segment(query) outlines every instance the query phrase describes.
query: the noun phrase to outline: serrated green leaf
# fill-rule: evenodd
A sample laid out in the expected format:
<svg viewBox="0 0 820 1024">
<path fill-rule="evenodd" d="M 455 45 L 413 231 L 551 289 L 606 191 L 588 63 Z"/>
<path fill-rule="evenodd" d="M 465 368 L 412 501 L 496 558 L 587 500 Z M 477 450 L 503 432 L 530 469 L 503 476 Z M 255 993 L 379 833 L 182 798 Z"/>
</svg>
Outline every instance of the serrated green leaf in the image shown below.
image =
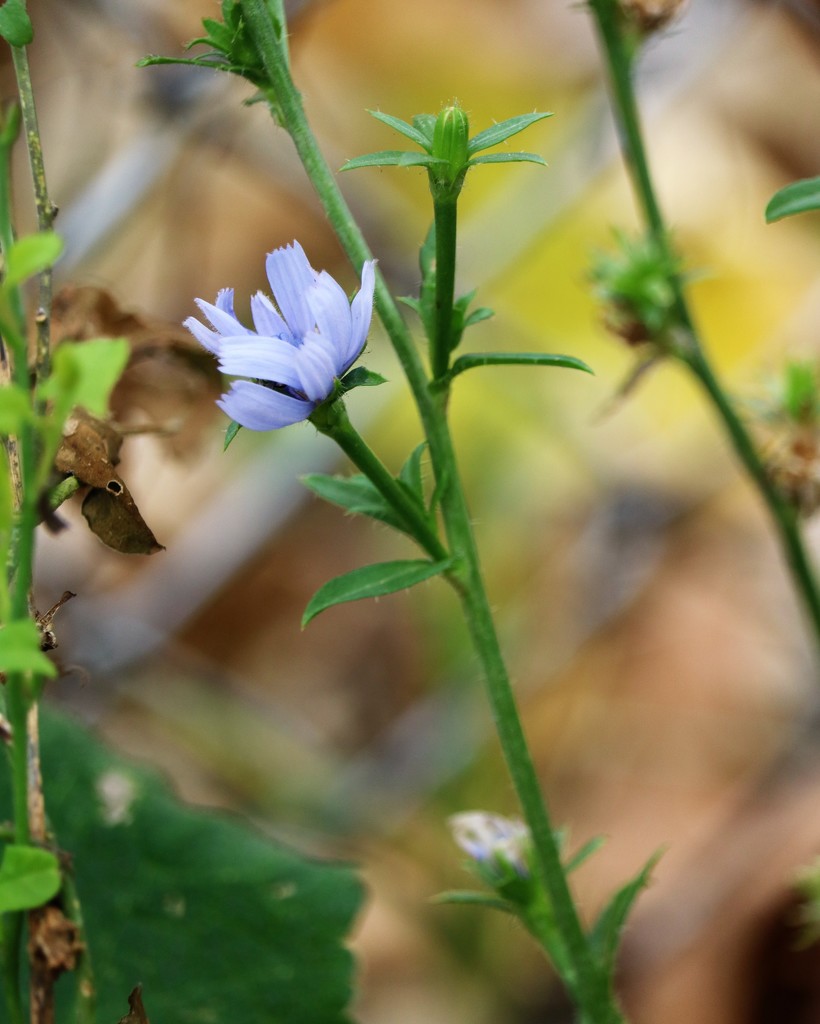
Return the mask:
<svg viewBox="0 0 820 1024">
<path fill-rule="evenodd" d="M 24 4 L 19 0 L 7 0 L 0 9 L 0 36 L 13 46 L 20 47 L 28 45 L 33 39 L 33 27 Z"/>
<path fill-rule="evenodd" d="M 242 429 L 242 425 L 237 422 L 232 420 L 228 426 L 226 431 L 223 449 L 223 453 L 228 448 L 238 433 Z"/>
<path fill-rule="evenodd" d="M 344 394 L 358 387 L 367 386 L 367 387 L 378 386 L 386 382 L 386 379 L 382 375 L 363 366 L 359 365 L 347 372 L 340 381 L 341 389 Z"/>
<path fill-rule="evenodd" d="M 804 179 L 793 182 L 778 191 L 771 199 L 766 208 L 765 215 L 767 223 L 771 223 L 786 217 L 805 212 L 820 210 L 820 176 L 809 179 Z"/>
<path fill-rule="evenodd" d="M 63 242 L 59 235 L 50 231 L 44 231 L 22 237 L 11 245 L 7 256 L 5 278 L 3 284 L 6 289 L 17 286 L 54 264 L 63 249 Z M 5 9 L 0 6 L 0 11 Z"/>
<path fill-rule="evenodd" d="M 495 146 L 539 121 L 552 116 L 552 112 L 543 112 L 516 116 L 496 124 L 474 136 L 468 143 L 468 153 L 471 155 L 485 149 Z"/>
<path fill-rule="evenodd" d="M 425 560 L 404 560 L 376 564 L 359 568 L 331 580 L 319 589 L 310 600 L 302 618 L 303 628 L 317 615 L 328 608 L 341 603 L 382 596 L 406 589 L 443 572 L 449 567 L 449 560 L 437 562 Z"/>
<path fill-rule="evenodd" d="M 4 849 L 0 871 L 0 913 L 16 912 L 36 908 L 51 900 L 60 890 L 61 878 L 58 860 L 52 852 L 35 847 L 9 843 Z"/>
<path fill-rule="evenodd" d="M 41 635 L 34 621 L 30 619 L 22 619 L 9 623 L 0 630 L 0 672 L 7 674 L 18 672 L 31 672 L 37 675 L 53 678 L 57 673 L 55 666 L 41 650 Z"/>
<path fill-rule="evenodd" d="M 343 942 L 362 900 L 362 885 L 349 866 L 307 858 L 270 840 L 236 815 L 190 808 L 177 801 L 159 776 L 110 753 L 87 730 L 44 710 L 42 717 L 42 755 L 46 805 L 61 848 L 69 851 L 93 956 L 97 1005 L 95 1019 L 101 1023 L 120 1020 L 124 998 L 138 979 L 144 984 L 145 1002 L 152 1021 L 350 1024 L 345 1008 L 351 996 L 352 957 Z M 68 1005 L 75 979 L 69 975 L 57 987 L 57 1021 L 76 1020 Z M 0 790 L 0 820 L 10 815 L 8 786 Z"/>
<path fill-rule="evenodd" d="M 543 158 L 536 154 L 525 152 L 504 152 L 506 153 L 488 154 L 472 158 L 467 165 L 470 167 L 480 164 L 494 164 L 518 162 L 529 162 L 538 164 L 544 166 L 548 166 L 546 161 Z"/>
<path fill-rule="evenodd" d="M 9 384 L 0 388 L 0 435 L 17 434 L 24 423 L 30 421 L 33 415 L 29 396 L 26 391 L 14 384 Z"/>
<path fill-rule="evenodd" d="M 311 474 L 302 478 L 305 485 L 322 499 L 345 509 L 352 514 L 361 514 L 385 523 L 405 533 L 405 525 L 394 509 L 384 498 L 368 478 L 361 474 L 345 477 L 320 474 Z"/>
<path fill-rule="evenodd" d="M 423 507 L 424 504 L 424 491 L 421 465 L 423 455 L 427 446 L 426 441 L 419 444 L 412 452 L 401 468 L 399 475 L 399 479 Z"/>
<path fill-rule="evenodd" d="M 430 144 L 428 139 L 424 133 L 401 119 L 397 117 L 374 110 L 367 110 L 370 115 L 406 137 L 420 146 L 429 153 L 430 151 Z"/>
<path fill-rule="evenodd" d="M 443 159 L 433 157 L 426 153 L 416 153 L 409 151 L 380 151 L 354 158 L 348 161 L 339 170 L 345 171 L 367 167 L 382 166 L 398 166 L 402 167 L 423 166 L 429 167 L 446 163 Z"/>
<path fill-rule="evenodd" d="M 541 365 L 574 369 L 593 374 L 592 370 L 584 361 L 570 356 L 544 353 L 470 353 L 459 357 L 453 364 L 450 373 L 452 377 L 467 370 L 480 367 L 494 365 Z"/>
<path fill-rule="evenodd" d="M 651 857 L 641 871 L 616 892 L 599 916 L 592 929 L 589 937 L 591 946 L 604 970 L 609 973 L 613 968 L 621 934 L 630 911 L 641 890 L 648 885 L 651 872 L 662 855 L 659 851 Z"/>
</svg>

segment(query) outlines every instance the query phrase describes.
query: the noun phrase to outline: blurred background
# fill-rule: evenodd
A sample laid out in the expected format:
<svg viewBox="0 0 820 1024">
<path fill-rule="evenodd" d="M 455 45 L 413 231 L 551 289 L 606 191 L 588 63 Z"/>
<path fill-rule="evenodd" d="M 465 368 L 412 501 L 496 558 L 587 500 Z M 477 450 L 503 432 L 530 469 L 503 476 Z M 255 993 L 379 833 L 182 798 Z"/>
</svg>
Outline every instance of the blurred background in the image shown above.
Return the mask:
<svg viewBox="0 0 820 1024">
<path fill-rule="evenodd" d="M 814 953 L 795 953 L 794 875 L 820 852 L 817 686 L 806 632 L 763 513 L 696 389 L 674 366 L 655 367 L 626 398 L 618 397 L 636 356 L 604 330 L 587 281 L 591 257 L 637 221 L 616 148 L 590 16 L 569 0 L 304 0 L 290 4 L 293 69 L 330 165 L 397 143 L 367 108 L 409 118 L 459 99 L 477 131 L 516 113 L 548 109 L 556 114 L 514 141 L 550 163 L 481 168 L 470 175 L 463 198 L 458 285 L 497 313 L 466 336 L 469 348 L 560 351 L 586 359 L 597 376 L 510 367 L 461 377 L 453 399 L 453 421 L 495 611 L 545 789 L 571 848 L 600 833 L 609 841 L 576 878 L 586 914 L 661 847 L 666 851 L 630 927 L 623 959 L 623 994 L 635 1024 L 820 1020 Z M 410 550 L 387 530 L 320 504 L 298 481 L 304 473 L 347 468 L 307 423 L 272 436 L 243 432 L 223 456 L 224 419 L 213 406 L 213 379 L 178 356 L 179 323 L 221 287 L 234 286 L 241 316 L 264 279 L 264 253 L 298 237 L 315 266 L 357 286 L 284 135 L 240 80 L 191 68 L 135 68 L 145 53 L 177 54 L 219 8 L 213 0 L 28 0 L 38 37 L 31 51 L 49 178 L 67 248 L 56 286 L 98 289 L 61 301 L 87 318 L 82 329 L 136 333 L 168 358 L 133 376 L 115 411 L 129 427 L 161 426 L 126 440 L 120 472 L 164 551 L 148 557 L 111 552 L 89 533 L 77 509 L 64 509 L 70 530 L 40 537 L 37 573 L 39 607 L 76 592 L 55 623 L 63 676 L 51 696 L 122 751 L 164 770 L 186 800 L 242 811 L 273 836 L 313 853 L 358 861 L 370 894 L 352 940 L 360 965 L 354 1018 L 362 1024 L 524 1024 L 571 1020 L 547 964 L 511 922 L 474 909 L 433 906 L 429 897 L 470 883 L 444 822 L 448 814 L 473 807 L 515 814 L 475 665 L 451 594 L 435 580 L 407 594 L 331 609 L 302 633 L 298 620 L 311 593 L 333 575 Z M 660 197 L 695 279 L 690 294 L 709 349 L 731 390 L 751 403 L 767 396 L 786 356 L 815 359 L 820 308 L 820 222 L 815 214 L 765 227 L 762 210 L 774 190 L 820 168 L 820 8 L 815 1 L 692 0 L 683 18 L 647 49 L 639 85 Z M 416 293 L 417 253 L 431 217 L 424 172 L 386 168 L 344 174 L 341 183 L 396 294 Z M 366 362 L 391 382 L 350 396 L 350 415 L 395 470 L 420 440 L 419 425 L 384 336 L 374 327 Z M 22 227 L 34 222 L 22 152 L 16 180 Z"/>
</svg>

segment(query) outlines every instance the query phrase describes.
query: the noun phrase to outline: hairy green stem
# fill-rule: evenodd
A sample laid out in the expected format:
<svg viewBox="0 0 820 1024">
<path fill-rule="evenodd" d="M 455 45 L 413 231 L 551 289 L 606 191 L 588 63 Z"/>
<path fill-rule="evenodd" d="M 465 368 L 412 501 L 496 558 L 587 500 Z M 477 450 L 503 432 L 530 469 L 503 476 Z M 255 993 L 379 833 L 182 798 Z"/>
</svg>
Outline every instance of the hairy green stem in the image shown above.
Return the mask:
<svg viewBox="0 0 820 1024">
<path fill-rule="evenodd" d="M 447 559 L 449 554 L 432 527 L 425 511 L 405 490 L 390 473 L 353 426 L 341 401 L 336 401 L 320 418 L 315 415 L 310 419 L 320 432 L 331 438 L 357 467 L 367 476 L 394 509 L 399 512 L 409 531 L 436 561 Z"/>
<path fill-rule="evenodd" d="M 434 336 L 431 347 L 431 363 L 433 379 L 437 381 L 445 377 L 448 372 L 452 347 L 452 333 L 455 278 L 457 223 L 457 194 L 434 199 L 435 235 L 436 244 L 435 305 Z"/>
<path fill-rule="evenodd" d="M 688 337 L 689 343 L 677 356 L 691 370 L 708 397 L 732 444 L 736 455 L 755 485 L 768 509 L 795 586 L 814 633 L 815 644 L 820 648 L 820 592 L 815 571 L 805 547 L 797 516 L 783 497 L 767 472 L 756 446 L 715 373 L 705 352 L 684 294 L 682 282 L 678 275 L 672 275 L 670 282 L 674 290 L 676 315 L 680 326 Z M 671 256 L 668 234 L 654 188 L 642 132 L 632 79 L 634 51 L 619 18 L 617 0 L 589 0 L 608 68 L 614 113 L 623 155 L 647 228 L 664 255 Z"/>
<path fill-rule="evenodd" d="M 560 853 L 527 745 L 485 591 L 467 505 L 458 474 L 454 450 L 446 418 L 446 392 L 430 387 L 412 338 L 382 278 L 378 275 L 374 302 L 413 391 L 429 446 L 434 471 L 440 486 L 441 508 L 454 565 L 451 575 L 460 594 L 472 641 L 484 671 L 485 683 L 504 756 L 533 839 L 537 868 L 551 901 L 558 928 L 567 949 L 573 972 L 572 986 L 586 1024 L 616 1024 L 622 1019 L 610 995 L 607 979 L 597 965 L 587 941 L 560 860 Z M 271 80 L 271 105 L 294 141 L 298 154 L 348 257 L 357 269 L 372 255 L 307 124 L 300 97 L 293 83 L 266 0 L 243 0 L 243 11 Z"/>
</svg>

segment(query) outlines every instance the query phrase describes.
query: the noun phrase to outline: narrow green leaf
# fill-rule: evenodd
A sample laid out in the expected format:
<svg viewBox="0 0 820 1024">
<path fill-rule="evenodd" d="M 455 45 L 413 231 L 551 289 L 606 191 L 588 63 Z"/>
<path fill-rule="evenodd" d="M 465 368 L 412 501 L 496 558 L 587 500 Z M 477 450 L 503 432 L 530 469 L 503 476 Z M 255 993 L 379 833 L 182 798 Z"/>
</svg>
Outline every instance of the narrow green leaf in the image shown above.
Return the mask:
<svg viewBox="0 0 820 1024">
<path fill-rule="evenodd" d="M 479 891 L 457 890 L 443 892 L 433 897 L 431 902 L 438 904 L 465 905 L 475 905 L 497 910 L 517 916 L 517 909 L 515 905 L 499 897 L 495 897 Z"/>
<path fill-rule="evenodd" d="M 581 846 L 579 850 L 565 863 L 564 870 L 567 875 L 576 870 L 591 856 L 601 848 L 606 843 L 606 838 L 602 836 L 598 836 L 591 839 Z"/>
<path fill-rule="evenodd" d="M 629 913 L 641 890 L 648 885 L 651 873 L 661 856 L 660 851 L 651 857 L 640 872 L 615 893 L 596 921 L 590 933 L 590 943 L 601 964 L 607 972 L 611 971 L 617 951 L 620 938 Z"/>
<path fill-rule="evenodd" d="M 525 129 L 534 123 L 552 116 L 552 112 L 542 112 L 516 116 L 496 124 L 474 136 L 468 144 L 468 151 L 470 155 L 499 144 L 509 138 Z"/>
<path fill-rule="evenodd" d="M 237 422 L 232 420 L 227 428 L 224 442 L 223 451 L 227 450 L 227 449 L 238 433 L 242 428 L 242 425 Z"/>
<path fill-rule="evenodd" d="M 583 361 L 572 356 L 543 353 L 471 353 L 459 357 L 453 364 L 450 372 L 452 377 L 473 368 L 492 365 L 536 365 L 551 366 L 575 369 L 592 374 L 592 369 Z"/>
<path fill-rule="evenodd" d="M 399 166 L 403 167 L 420 166 L 431 166 L 446 163 L 443 159 L 435 158 L 426 153 L 415 153 L 411 151 L 380 151 L 354 158 L 348 161 L 339 170 L 346 171 L 365 167 L 384 166 Z"/>
<path fill-rule="evenodd" d="M 423 507 L 424 501 L 424 491 L 421 465 L 423 455 L 427 446 L 426 441 L 419 444 L 410 455 L 400 470 L 399 479 L 410 491 Z"/>
<path fill-rule="evenodd" d="M 421 114 L 413 116 L 412 121 L 413 126 L 419 131 L 426 141 L 425 150 L 431 151 L 433 142 L 435 126 L 437 119 L 435 115 L 429 114 Z"/>
<path fill-rule="evenodd" d="M 348 371 L 340 381 L 343 394 L 355 388 L 365 386 L 376 386 L 386 383 L 386 379 L 382 375 L 363 366 L 359 365 Z"/>
<path fill-rule="evenodd" d="M 20 47 L 28 45 L 33 39 L 33 27 L 22 0 L 7 0 L 0 9 L 0 36 L 13 46 Z"/>
<path fill-rule="evenodd" d="M 0 435 L 17 434 L 24 423 L 32 419 L 32 412 L 29 395 L 17 385 L 9 384 L 0 388 Z"/>
<path fill-rule="evenodd" d="M 57 673 L 55 666 L 41 650 L 41 635 L 33 619 L 23 619 L 9 623 L 0 630 L 0 672 L 7 674 L 17 672 L 32 672 L 40 676 L 55 677 Z"/>
<path fill-rule="evenodd" d="M 31 846 L 10 844 L 5 847 L 0 872 L 0 913 L 14 912 L 37 908 L 50 900 L 60 891 L 61 879 L 58 860 L 51 852 Z"/>
<path fill-rule="evenodd" d="M 20 284 L 54 264 L 63 249 L 62 239 L 55 232 L 47 231 L 24 236 L 12 244 L 7 257 L 4 287 L 10 288 Z M 6 9 L 0 6 L 0 11 Z"/>
<path fill-rule="evenodd" d="M 429 140 L 423 132 L 397 117 L 374 110 L 368 110 L 368 113 L 376 119 L 387 125 L 417 144 L 429 153 L 431 148 Z"/>
<path fill-rule="evenodd" d="M 368 478 L 361 474 L 345 477 L 320 474 L 311 474 L 302 478 L 306 486 L 322 499 L 345 509 L 352 514 L 361 514 L 385 523 L 403 532 L 407 532 L 405 525 L 394 509 L 384 498 Z"/>
<path fill-rule="evenodd" d="M 771 199 L 766 207 L 765 216 L 768 224 L 788 216 L 820 209 L 820 176 L 809 179 L 804 179 L 793 182 L 778 191 Z"/>
<path fill-rule="evenodd" d="M 493 309 L 486 307 L 478 307 L 469 314 L 466 318 L 463 325 L 465 329 L 479 322 L 492 318 L 495 314 Z"/>
<path fill-rule="evenodd" d="M 329 581 L 312 597 L 302 617 L 303 628 L 317 615 L 328 608 L 341 603 L 369 598 L 375 598 L 406 589 L 445 571 L 449 567 L 450 561 L 433 562 L 426 560 L 404 560 L 376 564 L 359 568 Z"/>
<path fill-rule="evenodd" d="M 505 153 L 487 154 L 472 158 L 467 165 L 471 167 L 480 164 L 494 164 L 518 162 L 530 162 L 544 166 L 548 166 L 546 161 L 539 155 L 527 152 L 503 152 Z"/>
</svg>

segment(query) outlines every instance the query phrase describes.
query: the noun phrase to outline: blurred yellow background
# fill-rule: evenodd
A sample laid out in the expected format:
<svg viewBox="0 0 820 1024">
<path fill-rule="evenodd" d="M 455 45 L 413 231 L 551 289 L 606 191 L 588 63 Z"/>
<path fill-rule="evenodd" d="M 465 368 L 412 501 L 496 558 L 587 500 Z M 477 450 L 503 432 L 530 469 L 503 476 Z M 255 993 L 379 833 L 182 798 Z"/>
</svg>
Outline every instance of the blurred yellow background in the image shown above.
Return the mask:
<svg viewBox="0 0 820 1024">
<path fill-rule="evenodd" d="M 595 378 L 564 370 L 484 369 L 459 379 L 453 401 L 454 426 L 495 610 L 546 791 L 574 846 L 600 832 L 610 839 L 577 880 L 587 914 L 661 845 L 667 850 L 635 919 L 624 962 L 625 990 L 634 1022 L 798 1020 L 798 1016 L 755 1017 L 764 929 L 798 869 L 818 852 L 818 775 L 809 757 L 817 692 L 804 627 L 762 511 L 695 388 L 675 366 L 657 366 L 625 400 L 617 397 L 636 357 L 603 329 L 587 278 L 593 254 L 612 245 L 612 228 L 637 225 L 606 103 L 601 65 L 587 11 L 567 0 L 304 1 L 290 5 L 293 70 L 330 165 L 398 142 L 367 108 L 409 118 L 459 99 L 477 131 L 518 112 L 554 111 L 510 146 L 540 152 L 550 164 L 481 167 L 470 174 L 462 203 L 458 282 L 497 314 L 467 333 L 467 348 L 562 351 L 590 362 Z M 361 1024 L 513 1024 L 569 1020 L 546 965 L 511 923 L 472 909 L 430 906 L 428 897 L 469 883 L 444 824 L 447 814 L 472 807 L 515 813 L 475 669 L 451 595 L 436 581 L 395 597 L 331 609 L 302 634 L 298 622 L 309 595 L 330 576 L 407 550 L 388 531 L 321 505 L 297 481 L 301 474 L 345 468 L 307 423 L 272 437 L 243 433 L 223 456 L 224 419 L 216 412 L 182 459 L 157 435 L 128 440 L 121 473 L 166 551 L 142 560 L 105 551 L 72 511 L 70 532 L 41 538 L 37 579 L 42 608 L 69 588 L 80 596 L 60 614 L 60 656 L 67 673 L 53 696 L 124 750 L 165 769 L 187 799 L 244 810 L 272 834 L 313 852 L 356 859 L 371 891 L 353 943 L 361 962 L 355 1017 Z M 218 8 L 212 0 L 29 0 L 38 37 L 32 55 L 50 185 L 68 247 L 56 281 L 107 288 L 123 308 L 178 324 L 221 287 L 234 286 L 241 316 L 264 279 L 264 254 L 298 236 L 313 264 L 356 286 L 288 142 L 242 81 L 188 68 L 135 68 L 144 53 L 176 54 Z M 708 348 L 731 390 L 749 400 L 766 394 L 786 355 L 816 359 L 820 236 L 816 214 L 766 227 L 762 211 L 774 190 L 820 167 L 820 33 L 813 5 L 692 0 L 684 17 L 647 49 L 639 87 L 659 194 L 694 280 L 690 296 Z M 397 294 L 418 288 L 417 253 L 431 217 L 424 172 L 389 168 L 343 174 L 341 184 Z M 351 395 L 349 413 L 388 464 L 397 469 L 421 435 L 386 339 L 374 327 L 365 363 L 391 383 Z M 15 173 L 22 223 L 32 223 L 23 153 Z"/>
</svg>

